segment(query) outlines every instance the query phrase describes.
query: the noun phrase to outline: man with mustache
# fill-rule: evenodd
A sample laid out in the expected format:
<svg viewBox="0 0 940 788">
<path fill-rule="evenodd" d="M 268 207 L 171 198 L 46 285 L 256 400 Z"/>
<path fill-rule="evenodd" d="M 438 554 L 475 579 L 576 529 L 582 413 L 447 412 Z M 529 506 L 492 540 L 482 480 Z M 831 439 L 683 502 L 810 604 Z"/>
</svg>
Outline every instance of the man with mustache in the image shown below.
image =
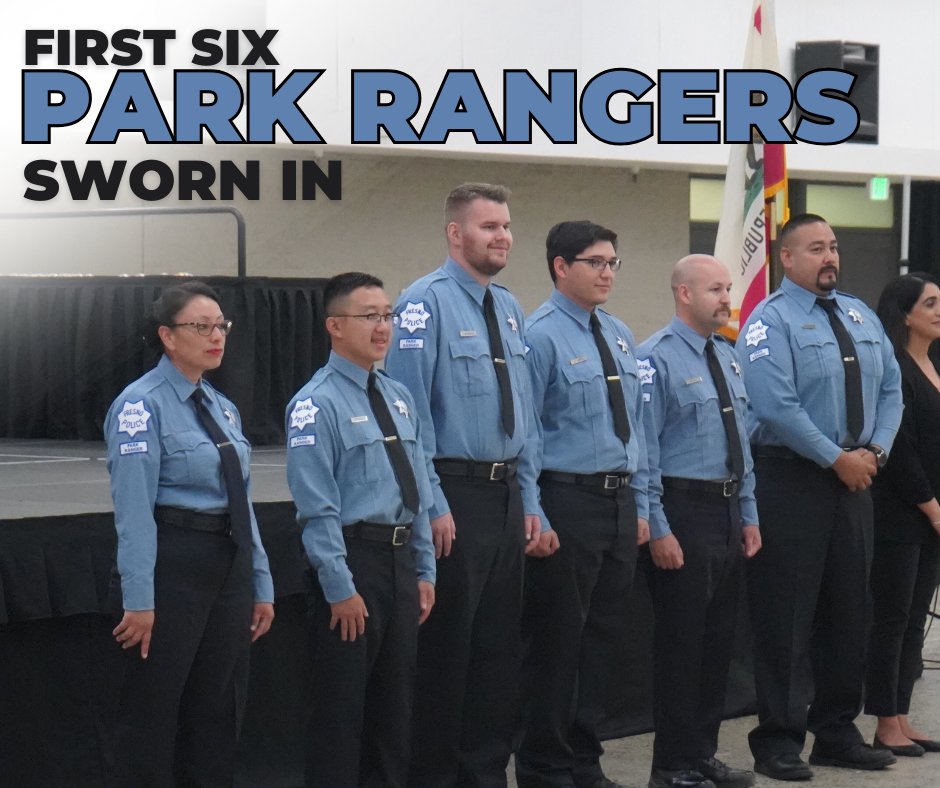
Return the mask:
<svg viewBox="0 0 940 788">
<path fill-rule="evenodd" d="M 748 567 L 748 587 L 755 642 L 755 670 L 759 723 L 749 736 L 756 771 L 777 780 L 807 780 L 814 773 L 801 758 L 807 728 L 816 734 L 810 764 L 869 770 L 880 770 L 896 761 L 891 752 L 866 746 L 854 721 L 861 709 L 867 622 L 867 587 L 872 555 L 873 523 L 869 487 L 879 468 L 883 467 L 900 423 L 902 408 L 900 374 L 892 347 L 875 315 L 861 300 L 835 290 L 839 273 L 839 248 L 831 226 L 817 214 L 794 216 L 780 231 L 780 259 L 786 274 L 780 288 L 755 307 L 737 340 L 754 417 L 751 434 L 758 482 L 756 492 L 765 548 Z"/>
<path fill-rule="evenodd" d="M 541 515 L 533 463 L 538 440 L 531 414 L 522 308 L 509 291 L 491 281 L 507 264 L 512 242 L 507 188 L 480 183 L 460 185 L 446 198 L 444 214 L 448 256 L 442 266 L 405 289 L 396 308 L 399 318 L 385 368 L 411 390 L 422 427 L 426 455 L 434 458 L 433 503 L 429 512 L 437 558 L 436 612 L 423 627 L 419 636 L 413 760 L 409 785 L 415 788 L 435 786 L 504 786 L 518 710 L 518 683 L 521 654 L 520 624 L 524 552 L 551 548 L 540 539 Z"/>
<path fill-rule="evenodd" d="M 747 440 L 747 398 L 736 353 L 729 342 L 714 332 L 729 322 L 731 280 L 727 268 L 712 256 L 692 255 L 677 261 L 671 276 L 676 311 L 672 322 L 642 343 L 636 351 L 644 398 L 643 419 L 649 459 L 650 550 L 643 557 L 655 615 L 653 654 L 655 739 L 649 788 L 671 788 L 729 786 L 743 788 L 754 784 L 754 773 L 729 767 L 715 757 L 734 638 L 744 559 L 750 559 L 762 548 L 754 494 L 755 483 Z"/>
</svg>

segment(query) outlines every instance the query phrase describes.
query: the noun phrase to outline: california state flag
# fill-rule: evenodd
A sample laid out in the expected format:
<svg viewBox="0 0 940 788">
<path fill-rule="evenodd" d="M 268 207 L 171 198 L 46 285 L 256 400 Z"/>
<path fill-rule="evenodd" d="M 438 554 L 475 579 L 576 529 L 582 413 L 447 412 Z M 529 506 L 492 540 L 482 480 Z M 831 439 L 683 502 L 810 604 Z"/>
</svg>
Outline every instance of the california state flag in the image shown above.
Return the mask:
<svg viewBox="0 0 940 788">
<path fill-rule="evenodd" d="M 776 234 L 776 228 L 788 219 L 785 145 L 764 143 L 756 131 L 750 144 L 732 144 L 725 181 L 724 196 L 714 255 L 729 267 L 732 280 L 732 319 L 727 332 L 734 338 L 752 310 L 768 294 L 770 241 Z M 774 0 L 755 0 L 749 30 L 744 61 L 744 69 L 762 69 L 780 73 L 780 68 L 774 21 Z"/>
</svg>

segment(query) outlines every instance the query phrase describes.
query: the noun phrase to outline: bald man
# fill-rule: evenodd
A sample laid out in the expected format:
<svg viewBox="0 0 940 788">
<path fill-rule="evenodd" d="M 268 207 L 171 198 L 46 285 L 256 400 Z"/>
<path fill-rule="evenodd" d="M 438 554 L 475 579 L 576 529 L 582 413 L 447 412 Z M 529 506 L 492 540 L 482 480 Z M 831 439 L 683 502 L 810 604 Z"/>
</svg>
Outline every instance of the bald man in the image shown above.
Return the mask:
<svg viewBox="0 0 940 788">
<path fill-rule="evenodd" d="M 650 550 L 643 557 L 655 613 L 654 656 L 654 713 L 655 735 L 650 788 L 673 786 L 753 786 L 753 772 L 730 768 L 715 757 L 735 629 L 743 560 L 756 554 L 761 545 L 746 424 L 747 397 L 734 347 L 714 331 L 729 323 L 731 279 L 726 267 L 712 256 L 692 255 L 675 263 L 671 283 L 675 301 L 675 318 L 638 347 L 637 356 L 644 399 L 643 418 L 649 461 Z"/>
</svg>

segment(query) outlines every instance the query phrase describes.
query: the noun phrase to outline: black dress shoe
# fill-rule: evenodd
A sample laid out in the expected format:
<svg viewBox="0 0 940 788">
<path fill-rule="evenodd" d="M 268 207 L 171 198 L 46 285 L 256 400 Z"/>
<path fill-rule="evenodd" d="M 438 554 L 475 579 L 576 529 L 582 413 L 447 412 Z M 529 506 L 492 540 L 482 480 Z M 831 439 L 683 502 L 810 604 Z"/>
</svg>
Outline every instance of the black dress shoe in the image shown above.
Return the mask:
<svg viewBox="0 0 940 788">
<path fill-rule="evenodd" d="M 940 741 L 928 739 L 911 739 L 911 741 L 918 745 L 926 752 L 940 752 Z"/>
<path fill-rule="evenodd" d="M 653 768 L 647 788 L 716 788 L 715 784 L 698 771 L 686 770 L 673 770 Z"/>
<path fill-rule="evenodd" d="M 765 759 L 755 761 L 755 771 L 773 779 L 785 781 L 805 781 L 813 778 L 813 772 L 797 753 L 785 753 L 779 755 L 771 756 Z"/>
<path fill-rule="evenodd" d="M 918 757 L 923 756 L 925 752 L 925 748 L 918 744 L 914 743 L 907 745 L 888 745 L 882 742 L 879 737 L 875 735 L 872 746 L 876 749 L 887 750 L 896 756 L 909 757 Z"/>
<path fill-rule="evenodd" d="M 725 786 L 729 788 L 749 788 L 754 785 L 755 781 L 754 773 L 748 770 L 736 769 L 730 767 L 715 757 L 699 760 L 695 765 L 695 769 L 705 777 L 709 779 L 717 786 Z"/>
<path fill-rule="evenodd" d="M 897 759 L 890 751 L 882 749 L 874 749 L 867 745 L 859 743 L 840 749 L 835 749 L 820 745 L 818 739 L 810 755 L 809 762 L 814 765 L 865 770 L 879 770 L 896 763 Z"/>
<path fill-rule="evenodd" d="M 604 776 L 590 784 L 589 788 L 628 788 L 624 785 L 622 783 L 616 782 Z"/>
</svg>

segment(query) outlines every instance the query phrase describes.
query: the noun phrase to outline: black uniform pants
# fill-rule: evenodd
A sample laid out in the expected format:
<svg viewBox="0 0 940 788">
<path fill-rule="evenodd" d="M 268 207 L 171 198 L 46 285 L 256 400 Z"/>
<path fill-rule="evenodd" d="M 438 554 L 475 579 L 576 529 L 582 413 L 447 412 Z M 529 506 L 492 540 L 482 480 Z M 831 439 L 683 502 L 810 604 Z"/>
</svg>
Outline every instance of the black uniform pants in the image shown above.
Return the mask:
<svg viewBox="0 0 940 788">
<path fill-rule="evenodd" d="M 125 670 L 116 736 L 117 785 L 157 787 L 181 785 L 232 786 L 237 738 L 242 719 L 247 689 L 251 618 L 254 600 L 250 554 L 237 550 L 230 536 L 159 524 L 157 534 L 157 555 L 154 578 L 155 618 L 148 660 L 141 660 L 139 646 L 125 652 Z"/>
<path fill-rule="evenodd" d="M 518 718 L 518 687 L 521 649 L 520 624 L 525 540 L 521 499 L 516 478 L 497 482 L 442 475 L 441 483 L 456 524 L 456 538 L 450 556 L 438 559 L 435 609 L 419 633 L 413 757 L 409 784 L 418 788 L 433 786 L 506 786 L 506 771 Z"/>
<path fill-rule="evenodd" d="M 657 569 L 647 549 L 642 552 L 655 615 L 653 651 L 654 738 L 653 767 L 664 769 L 692 769 L 696 761 L 713 756 L 716 751 L 736 627 L 743 559 L 742 534 L 738 503 L 717 493 L 669 489 L 661 499 L 672 532 L 683 550 L 684 564 L 680 569 Z"/>
<path fill-rule="evenodd" d="M 866 713 L 879 716 L 905 715 L 909 713 L 913 686 L 920 669 L 925 623 L 938 578 L 938 538 L 932 538 L 922 545 L 875 541 L 870 584 L 873 600 L 873 620 L 869 644 L 865 708 Z"/>
<path fill-rule="evenodd" d="M 861 708 L 868 616 L 868 580 L 872 554 L 873 520 L 870 491 L 850 492 L 834 473 L 807 460 L 756 457 L 757 497 L 763 548 L 747 567 L 750 611 L 755 640 L 755 675 L 759 723 L 748 737 L 756 761 L 784 753 L 801 753 L 807 728 L 831 751 L 863 742 L 854 722 Z"/>
<path fill-rule="evenodd" d="M 346 538 L 347 564 L 353 575 L 357 592 L 362 596 L 368 612 L 364 634 L 353 641 L 342 641 L 340 626 L 330 631 L 331 609 L 318 582 L 311 582 L 312 651 L 313 657 L 306 732 L 307 752 L 305 779 L 309 788 L 354 788 L 361 785 L 376 788 L 405 788 L 411 748 L 412 711 L 419 612 L 419 599 L 414 559 L 411 548 L 355 538 Z"/>
<path fill-rule="evenodd" d="M 598 762 L 603 751 L 596 729 L 606 715 L 606 703 L 626 638 L 628 598 L 635 571 L 637 518 L 633 492 L 628 486 L 612 491 L 544 480 L 540 483 L 543 508 L 560 540 L 560 549 L 548 558 L 526 558 L 523 627 L 525 654 L 523 673 L 523 739 L 515 761 L 519 787 L 590 785 L 604 775 Z"/>
</svg>

